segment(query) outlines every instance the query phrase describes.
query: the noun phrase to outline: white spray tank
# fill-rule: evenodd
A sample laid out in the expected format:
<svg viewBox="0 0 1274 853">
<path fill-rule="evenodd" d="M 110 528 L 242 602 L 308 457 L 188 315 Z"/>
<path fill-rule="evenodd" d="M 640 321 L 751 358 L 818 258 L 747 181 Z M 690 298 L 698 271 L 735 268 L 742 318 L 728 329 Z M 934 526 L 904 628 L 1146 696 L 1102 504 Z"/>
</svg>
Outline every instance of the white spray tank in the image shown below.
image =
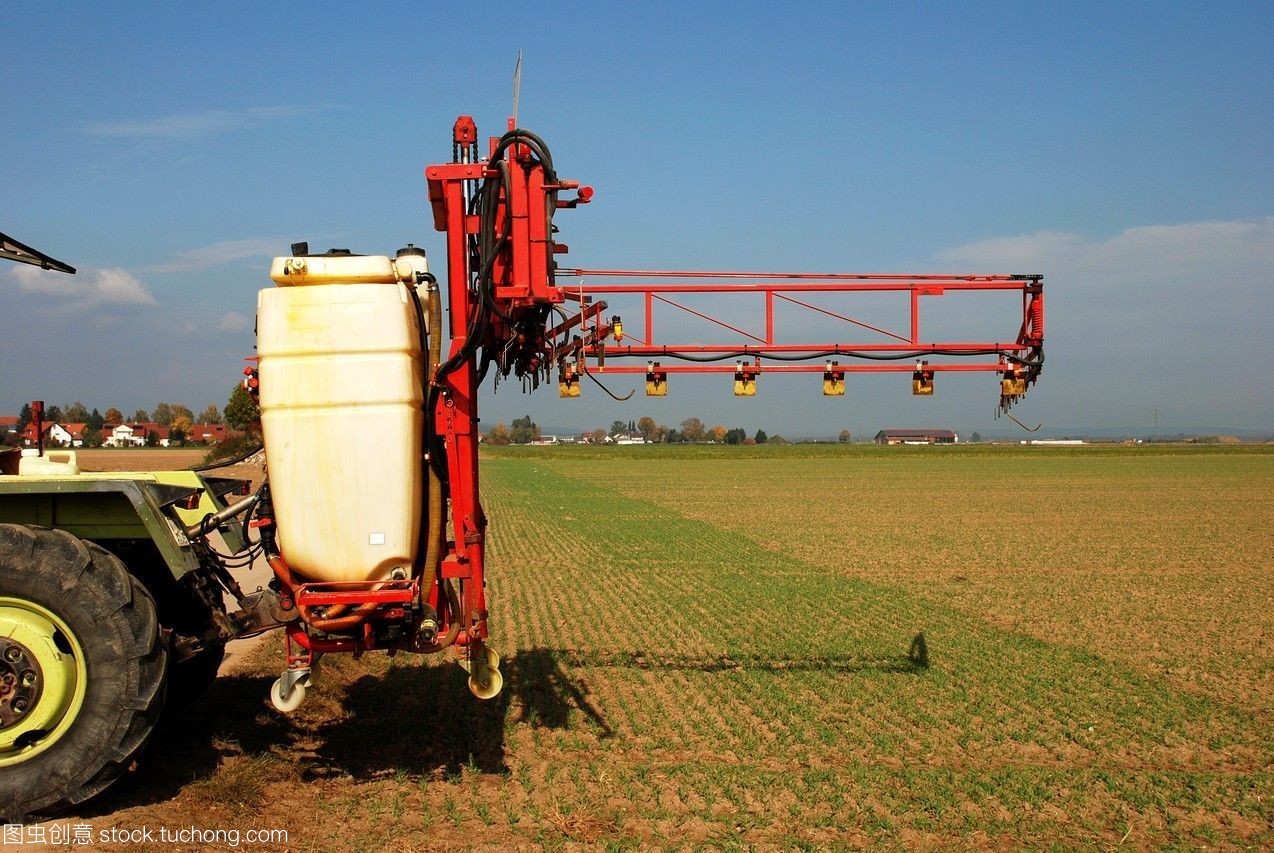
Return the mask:
<svg viewBox="0 0 1274 853">
<path fill-rule="evenodd" d="M 423 251 L 410 246 L 395 258 L 334 253 L 274 258 L 270 277 L 279 287 L 259 291 L 257 314 L 260 403 L 268 472 L 280 550 L 293 572 L 313 581 L 379 581 L 401 568 L 409 575 L 418 550 L 423 498 L 424 357 L 416 308 L 409 290 L 428 269 Z"/>
</svg>

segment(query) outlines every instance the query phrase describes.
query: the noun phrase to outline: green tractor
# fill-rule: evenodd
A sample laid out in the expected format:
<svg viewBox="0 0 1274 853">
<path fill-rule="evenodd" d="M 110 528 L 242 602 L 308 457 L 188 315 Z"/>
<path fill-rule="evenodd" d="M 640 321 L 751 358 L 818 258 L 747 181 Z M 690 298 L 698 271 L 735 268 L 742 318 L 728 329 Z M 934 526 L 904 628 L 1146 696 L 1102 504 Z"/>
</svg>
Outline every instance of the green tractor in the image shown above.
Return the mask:
<svg viewBox="0 0 1274 853">
<path fill-rule="evenodd" d="M 233 518 L 221 519 L 231 495 L 246 490 L 247 482 L 201 475 L 198 471 L 79 473 L 72 452 L 51 451 L 43 456 L 8 456 L 7 471 L 15 460 L 22 473 L 0 473 L 0 817 L 13 821 L 29 815 L 52 814 L 96 795 L 122 774 L 147 743 L 164 709 L 179 709 L 196 698 L 215 679 L 228 639 L 260 633 L 287 620 L 272 589 L 244 594 L 232 579 L 213 577 L 203 556 L 213 529 L 231 554 L 246 554 L 242 524 Z M 241 609 L 228 615 L 222 594 L 226 582 L 235 590 Z"/>
<path fill-rule="evenodd" d="M 225 559 L 209 560 L 208 548 L 218 547 L 249 560 L 242 524 L 227 512 L 227 500 L 248 489 L 248 482 L 204 475 L 196 471 L 80 473 L 73 451 L 0 447 L 0 819 L 9 822 L 56 813 L 98 794 L 123 773 L 146 746 L 165 708 L 174 709 L 192 701 L 215 677 L 228 640 L 279 626 L 278 598 L 270 589 L 244 595 L 232 579 L 215 575 Z M 73 273 L 71 268 L 0 233 L 0 257 Z M 240 609 L 228 615 L 222 591 L 233 588 Z"/>
</svg>

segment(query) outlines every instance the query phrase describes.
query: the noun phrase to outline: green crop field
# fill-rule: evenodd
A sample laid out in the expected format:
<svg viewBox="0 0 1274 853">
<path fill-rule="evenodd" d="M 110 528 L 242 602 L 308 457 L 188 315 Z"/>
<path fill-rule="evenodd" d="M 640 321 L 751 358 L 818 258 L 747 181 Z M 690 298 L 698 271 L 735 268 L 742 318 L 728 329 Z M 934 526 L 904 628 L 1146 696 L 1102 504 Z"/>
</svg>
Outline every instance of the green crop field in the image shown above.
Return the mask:
<svg viewBox="0 0 1274 853">
<path fill-rule="evenodd" d="M 500 449 L 483 457 L 483 498 L 489 514 L 493 644 L 505 654 L 505 693 L 489 704 L 472 701 L 454 664 L 401 657 L 332 661 L 308 704 L 290 720 L 268 711 L 264 696 L 280 665 L 273 642 L 242 672 L 222 679 L 184 727 L 163 736 L 150 767 L 99 805 L 95 822 L 131 826 L 199 811 L 208 825 L 286 826 L 294 849 L 329 849 L 333 837 L 366 849 L 541 843 L 826 846 L 865 845 L 1274 845 L 1273 542 L 1269 496 L 1274 490 L 1274 448 L 1214 449 L 872 448 L 796 447 Z"/>
</svg>

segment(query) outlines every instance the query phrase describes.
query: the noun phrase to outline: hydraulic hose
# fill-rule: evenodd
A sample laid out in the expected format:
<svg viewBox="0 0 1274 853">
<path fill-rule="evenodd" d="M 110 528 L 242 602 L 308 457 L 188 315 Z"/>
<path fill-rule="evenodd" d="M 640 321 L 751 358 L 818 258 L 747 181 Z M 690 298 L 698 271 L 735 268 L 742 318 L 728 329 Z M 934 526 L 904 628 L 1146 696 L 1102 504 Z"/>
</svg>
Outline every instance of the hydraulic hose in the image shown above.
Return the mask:
<svg viewBox="0 0 1274 853">
<path fill-rule="evenodd" d="M 422 605 L 425 604 L 426 587 L 423 581 L 426 576 L 435 577 L 442 556 L 444 533 L 445 505 L 442 492 L 442 482 L 437 472 L 437 466 L 427 462 L 427 519 L 426 546 L 421 587 Z M 428 344 L 425 374 L 427 380 L 434 366 L 439 363 L 441 352 L 441 313 L 440 296 L 436 282 L 431 282 L 428 288 Z M 432 456 L 435 440 L 435 431 L 433 427 L 433 411 L 427 408 L 425 420 L 425 440 L 428 453 Z"/>
</svg>

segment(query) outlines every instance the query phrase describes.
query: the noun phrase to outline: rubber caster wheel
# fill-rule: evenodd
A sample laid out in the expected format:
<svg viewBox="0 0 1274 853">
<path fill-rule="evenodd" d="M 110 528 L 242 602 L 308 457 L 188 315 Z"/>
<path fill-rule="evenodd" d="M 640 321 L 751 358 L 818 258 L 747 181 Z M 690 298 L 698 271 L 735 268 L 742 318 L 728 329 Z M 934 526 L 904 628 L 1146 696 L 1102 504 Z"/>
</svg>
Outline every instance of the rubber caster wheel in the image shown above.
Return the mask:
<svg viewBox="0 0 1274 853">
<path fill-rule="evenodd" d="M 469 689 L 478 699 L 487 700 L 494 698 L 502 691 L 503 679 L 499 669 L 489 667 L 482 671 L 470 675 L 468 681 Z"/>
<path fill-rule="evenodd" d="M 270 692 L 270 700 L 274 707 L 282 713 L 291 713 L 301 706 L 306 697 L 307 687 L 305 681 L 298 681 L 293 685 L 290 693 L 284 698 L 284 686 L 282 676 L 273 683 Z"/>
</svg>

